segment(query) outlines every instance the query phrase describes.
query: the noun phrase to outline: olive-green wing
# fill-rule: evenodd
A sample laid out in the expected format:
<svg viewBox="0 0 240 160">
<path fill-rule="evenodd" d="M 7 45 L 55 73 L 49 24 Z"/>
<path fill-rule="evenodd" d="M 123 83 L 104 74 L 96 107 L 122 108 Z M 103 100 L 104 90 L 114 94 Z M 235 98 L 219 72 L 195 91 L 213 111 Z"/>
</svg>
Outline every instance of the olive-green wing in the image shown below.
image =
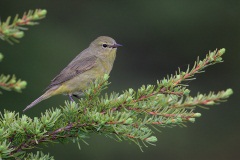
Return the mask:
<svg viewBox="0 0 240 160">
<path fill-rule="evenodd" d="M 45 89 L 47 90 L 52 87 L 56 85 L 58 85 L 73 78 L 79 74 L 80 74 L 90 69 L 95 66 L 96 61 L 97 57 L 93 55 L 94 56 L 91 56 L 79 59 L 79 60 L 72 61 L 69 65 L 60 72 L 60 74 L 55 77 L 51 82 L 51 84 Z"/>
</svg>

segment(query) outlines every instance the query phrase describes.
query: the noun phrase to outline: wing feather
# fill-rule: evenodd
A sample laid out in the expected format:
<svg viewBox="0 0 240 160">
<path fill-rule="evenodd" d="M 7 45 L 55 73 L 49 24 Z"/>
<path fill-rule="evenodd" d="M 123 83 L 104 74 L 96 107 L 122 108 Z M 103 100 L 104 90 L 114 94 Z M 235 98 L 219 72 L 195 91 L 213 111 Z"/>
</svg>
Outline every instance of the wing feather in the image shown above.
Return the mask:
<svg viewBox="0 0 240 160">
<path fill-rule="evenodd" d="M 73 61 L 65 68 L 61 71 L 59 75 L 58 75 L 52 80 L 50 84 L 46 89 L 47 90 L 52 87 L 56 85 L 58 85 L 69 80 L 73 78 L 79 74 L 80 74 L 90 69 L 95 66 L 96 61 L 97 57 L 93 55 L 86 57 L 82 57 L 81 59 Z"/>
</svg>

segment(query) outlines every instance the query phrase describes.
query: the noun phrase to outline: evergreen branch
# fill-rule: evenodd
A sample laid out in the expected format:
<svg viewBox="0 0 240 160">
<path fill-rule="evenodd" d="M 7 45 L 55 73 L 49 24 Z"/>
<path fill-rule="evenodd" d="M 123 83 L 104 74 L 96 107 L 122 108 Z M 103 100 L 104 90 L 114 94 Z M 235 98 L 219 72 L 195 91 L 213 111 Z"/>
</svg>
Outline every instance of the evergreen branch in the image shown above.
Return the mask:
<svg viewBox="0 0 240 160">
<path fill-rule="evenodd" d="M 223 49 L 212 51 L 214 52 L 209 52 L 209 54 L 207 54 L 205 59 L 201 60 L 198 58 L 193 67 L 191 70 L 189 68 L 184 72 L 179 69 L 179 71 L 173 76 L 172 74 L 170 78 L 165 78 L 159 82 L 157 82 L 157 89 L 149 94 L 144 93 L 154 89 L 155 86 L 148 85 L 148 89 L 145 89 L 145 86 L 141 86 L 143 87 L 138 90 L 137 96 L 134 102 L 143 101 L 148 98 L 159 94 L 168 94 L 180 96 L 187 95 L 190 93 L 190 90 L 186 89 L 185 85 L 180 83 L 184 81 L 194 80 L 196 78 L 192 78 L 195 74 L 205 72 L 202 70 L 209 66 L 218 63 L 223 62 L 221 56 L 225 53 L 225 49 L 223 47 Z"/>
<path fill-rule="evenodd" d="M 11 44 L 14 42 L 18 43 L 20 41 L 16 39 L 18 39 L 22 38 L 24 35 L 24 30 L 27 30 L 27 28 L 22 26 L 31 26 L 36 25 L 39 23 L 35 21 L 45 18 L 47 11 L 44 9 L 36 9 L 35 11 L 31 10 L 26 13 L 26 11 L 23 15 L 21 19 L 17 14 L 13 20 L 12 24 L 10 15 L 5 22 L 1 22 L 0 20 L 0 39 L 5 40 Z"/>
<path fill-rule="evenodd" d="M 178 103 L 171 106 L 169 107 L 172 108 L 185 108 L 199 106 L 199 107 L 203 107 L 204 104 L 206 106 L 218 104 L 220 101 L 221 103 L 223 99 L 227 99 L 233 93 L 232 89 L 228 89 L 225 91 L 221 91 L 216 94 L 213 93 L 215 92 L 211 92 L 207 95 L 205 94 L 198 94 L 196 97 L 192 97 L 190 96 L 185 99 L 183 103 L 182 100 L 183 102 L 182 98 Z"/>
<path fill-rule="evenodd" d="M 189 72 L 189 65 L 186 72 L 181 72 L 179 67 L 179 74 L 175 74 L 177 75 L 172 78 L 174 86 L 178 85 L 183 81 L 191 80 L 190 78 L 194 76 L 195 74 L 205 72 L 202 70 L 209 66 L 214 64 L 223 62 L 221 56 L 225 53 L 225 49 L 224 48 L 219 50 L 216 49 L 215 51 L 211 52 L 209 50 L 209 54 L 207 54 L 205 59 L 202 60 L 202 61 L 198 58 L 193 67 Z"/>
<path fill-rule="evenodd" d="M 17 80 L 14 74 L 13 76 L 7 75 L 7 76 L 2 74 L 1 76 L 0 74 L 0 88 L 8 91 L 15 90 L 13 91 L 21 92 L 23 88 L 24 89 L 26 87 L 27 83 L 26 81 L 22 81 L 21 79 Z"/>
<path fill-rule="evenodd" d="M 30 149 L 35 148 L 41 144 L 46 145 L 59 142 L 64 143 L 72 141 L 77 142 L 80 148 L 79 142 L 85 139 L 92 133 L 102 134 L 114 138 L 119 141 L 126 140 L 134 142 L 141 148 L 142 145 L 153 144 L 157 140 L 151 127 L 157 129 L 163 127 L 185 126 L 186 122 L 194 122 L 196 118 L 200 117 L 201 113 L 195 112 L 195 106 L 207 106 L 217 104 L 226 100 L 233 92 L 229 89 L 217 93 L 211 92 L 208 94 L 199 94 L 195 97 L 188 96 L 190 92 L 186 87 L 180 84 L 187 79 L 191 78 L 197 73 L 201 72 L 205 67 L 219 62 L 224 50 L 211 52 L 202 63 L 200 66 L 201 61 L 198 61 L 191 71 L 186 71 L 185 77 L 182 72 L 170 78 L 157 82 L 157 85 L 151 85 L 143 86 L 136 91 L 132 89 L 125 91 L 121 94 L 116 93 L 101 95 L 102 91 L 109 85 L 108 80 L 108 75 L 98 79 L 90 85 L 89 89 L 85 91 L 85 97 L 80 99 L 78 103 L 72 102 L 66 102 L 63 107 L 55 109 L 49 109 L 39 117 L 31 118 L 25 115 L 19 116 L 19 113 L 11 112 L 5 110 L 0 119 L 0 158 L 20 158 L 32 156 L 42 157 L 47 156 L 46 158 L 51 159 L 50 155 L 43 155 L 39 153 L 35 155 L 30 154 L 26 155 L 26 151 Z"/>
</svg>

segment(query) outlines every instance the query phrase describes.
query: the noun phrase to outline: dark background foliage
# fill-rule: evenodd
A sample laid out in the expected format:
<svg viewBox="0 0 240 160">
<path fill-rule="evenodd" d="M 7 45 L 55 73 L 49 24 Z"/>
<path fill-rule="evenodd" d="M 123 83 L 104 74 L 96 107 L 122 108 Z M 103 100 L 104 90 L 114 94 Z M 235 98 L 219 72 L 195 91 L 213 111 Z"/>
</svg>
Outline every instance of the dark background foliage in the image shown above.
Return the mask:
<svg viewBox="0 0 240 160">
<path fill-rule="evenodd" d="M 1 97 L 1 112 L 5 109 L 21 112 L 29 103 L 40 95 L 51 79 L 94 39 L 101 35 L 107 35 L 112 37 L 119 43 L 124 45 L 118 51 L 114 67 L 110 78 L 111 84 L 107 92 L 115 91 L 120 92 L 131 87 L 136 89 L 143 84 L 155 84 L 156 80 L 174 72 L 179 67 L 186 69 L 188 63 L 192 64 L 198 55 L 202 59 L 208 51 L 224 47 L 228 50 L 224 56 L 225 62 L 208 68 L 206 73 L 197 76 L 197 80 L 189 83 L 192 95 L 196 95 L 198 91 L 203 93 L 233 88 L 234 94 L 228 102 L 207 110 L 197 109 L 203 116 L 193 124 L 188 124 L 187 128 L 176 127 L 172 129 L 168 128 L 161 128 L 162 133 L 156 133 L 158 138 L 157 147 L 150 146 L 142 153 L 136 145 L 127 142 L 119 143 L 99 135 L 92 135 L 87 141 L 91 146 L 87 146 L 83 142 L 79 151 L 76 144 L 59 144 L 43 148 L 45 153 L 49 152 L 57 159 L 105 159 L 161 159 L 165 160 L 180 159 L 209 160 L 215 159 L 222 160 L 239 158 L 240 137 L 239 114 L 239 103 L 237 98 L 239 94 L 239 77 L 240 73 L 239 66 L 240 26 L 240 1 L 215 0 L 211 1 L 148 1 L 141 0 L 135 1 L 112 1 L 108 0 L 98 1 L 94 0 L 84 1 L 77 0 L 67 1 L 43 1 L 37 0 L 29 2 L 8 0 L 0 0 L 0 15 L 3 22 L 9 15 L 14 16 L 30 9 L 42 8 L 48 11 L 47 18 L 41 21 L 39 26 L 31 27 L 19 44 L 11 46 L 6 42 L 0 41 L 0 51 L 6 56 L 1 65 L 1 73 L 9 73 L 28 81 L 28 85 L 22 94 L 11 92 L 5 92 Z M 57 96 L 41 103 L 25 114 L 32 116 L 39 116 L 41 112 L 50 107 L 56 107 L 63 104 L 67 97 Z"/>
</svg>

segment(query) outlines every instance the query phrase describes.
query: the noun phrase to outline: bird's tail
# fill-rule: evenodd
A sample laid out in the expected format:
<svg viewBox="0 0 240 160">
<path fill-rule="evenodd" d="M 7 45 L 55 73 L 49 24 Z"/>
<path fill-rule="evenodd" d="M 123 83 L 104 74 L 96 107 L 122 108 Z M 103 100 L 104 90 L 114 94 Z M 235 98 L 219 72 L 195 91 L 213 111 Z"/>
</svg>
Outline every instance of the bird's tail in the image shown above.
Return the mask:
<svg viewBox="0 0 240 160">
<path fill-rule="evenodd" d="M 47 92 L 49 91 L 46 92 L 41 96 L 34 101 L 26 107 L 23 111 L 24 112 L 29 109 L 31 108 L 42 101 L 51 97 L 52 96 L 51 92 Z"/>
</svg>

